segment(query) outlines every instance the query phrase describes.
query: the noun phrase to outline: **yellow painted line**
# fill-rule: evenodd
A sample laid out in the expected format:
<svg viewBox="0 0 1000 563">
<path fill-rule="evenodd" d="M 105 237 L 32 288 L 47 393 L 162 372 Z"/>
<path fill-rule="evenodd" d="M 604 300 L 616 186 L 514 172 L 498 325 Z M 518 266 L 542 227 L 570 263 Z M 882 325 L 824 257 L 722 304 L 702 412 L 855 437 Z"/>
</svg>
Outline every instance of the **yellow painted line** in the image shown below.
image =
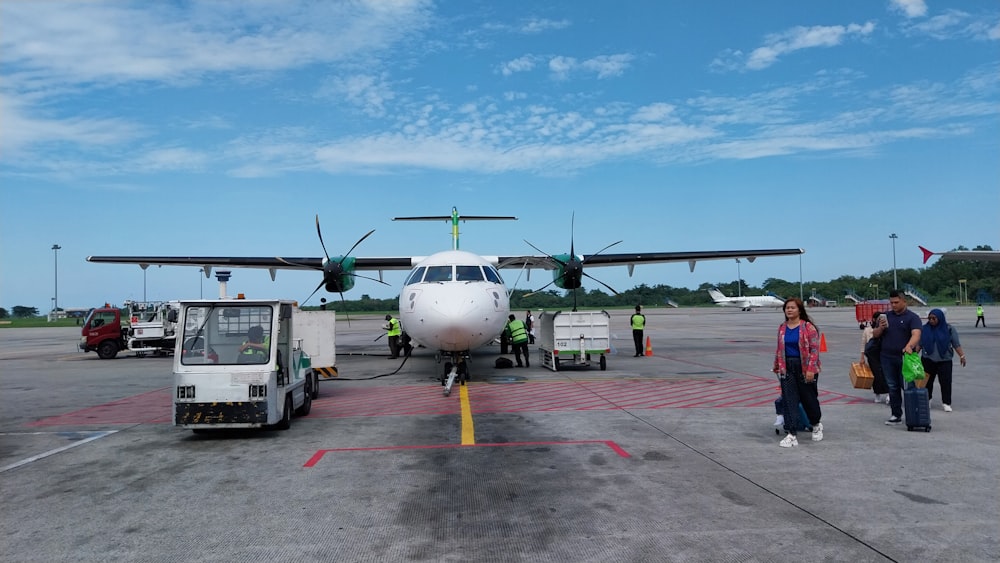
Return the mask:
<svg viewBox="0 0 1000 563">
<path fill-rule="evenodd" d="M 475 445 L 474 431 L 474 427 L 468 393 L 468 385 L 460 385 L 461 422 L 461 445 Z"/>
</svg>

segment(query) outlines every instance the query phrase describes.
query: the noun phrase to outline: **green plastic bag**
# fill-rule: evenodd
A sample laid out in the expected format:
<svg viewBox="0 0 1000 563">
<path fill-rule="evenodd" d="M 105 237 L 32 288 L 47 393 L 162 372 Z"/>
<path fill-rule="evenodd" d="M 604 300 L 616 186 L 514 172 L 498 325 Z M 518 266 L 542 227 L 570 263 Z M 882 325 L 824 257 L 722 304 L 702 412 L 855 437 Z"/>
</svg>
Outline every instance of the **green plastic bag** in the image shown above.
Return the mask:
<svg viewBox="0 0 1000 563">
<path fill-rule="evenodd" d="M 920 379 L 923 379 L 925 375 L 920 355 L 919 353 L 904 353 L 902 370 L 903 378 L 906 383 L 910 383 Z"/>
</svg>

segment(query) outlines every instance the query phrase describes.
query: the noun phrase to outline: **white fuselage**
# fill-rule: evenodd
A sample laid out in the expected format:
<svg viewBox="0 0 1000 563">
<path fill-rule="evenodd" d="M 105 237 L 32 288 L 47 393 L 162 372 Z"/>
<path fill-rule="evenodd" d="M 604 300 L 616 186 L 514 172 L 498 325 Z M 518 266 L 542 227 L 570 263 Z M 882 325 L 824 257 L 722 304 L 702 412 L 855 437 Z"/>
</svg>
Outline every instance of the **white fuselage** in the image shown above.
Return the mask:
<svg viewBox="0 0 1000 563">
<path fill-rule="evenodd" d="M 755 296 L 727 297 L 719 292 L 712 290 L 708 290 L 715 304 L 719 306 L 730 307 L 738 307 L 745 309 L 768 307 L 780 308 L 784 306 L 784 301 L 771 295 Z"/>
<path fill-rule="evenodd" d="M 448 352 L 465 352 L 489 343 L 500 334 L 505 325 L 510 311 L 507 291 L 493 263 L 476 254 L 459 250 L 450 250 L 437 253 L 424 259 L 415 266 L 408 276 L 399 298 L 400 321 L 403 329 L 414 341 L 428 348 Z"/>
</svg>

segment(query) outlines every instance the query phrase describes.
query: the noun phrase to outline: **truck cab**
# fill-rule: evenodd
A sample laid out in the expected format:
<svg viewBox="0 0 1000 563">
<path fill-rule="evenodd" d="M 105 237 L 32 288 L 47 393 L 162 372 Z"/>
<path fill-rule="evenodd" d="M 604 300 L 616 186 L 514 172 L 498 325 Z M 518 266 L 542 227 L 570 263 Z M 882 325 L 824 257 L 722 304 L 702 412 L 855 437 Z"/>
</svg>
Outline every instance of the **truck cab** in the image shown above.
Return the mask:
<svg viewBox="0 0 1000 563">
<path fill-rule="evenodd" d="M 177 301 L 163 302 L 148 302 L 126 301 L 122 309 L 107 306 L 92 310 L 85 321 L 81 333 L 80 349 L 86 352 L 95 351 L 101 359 L 114 359 L 120 351 L 129 351 L 140 357 L 148 353 L 163 355 L 172 354 L 175 346 L 175 329 L 178 318 L 179 306 Z"/>
<path fill-rule="evenodd" d="M 197 431 L 234 428 L 267 428 L 288 429 L 293 415 L 305 416 L 310 412 L 312 400 L 318 396 L 319 378 L 312 368 L 311 357 L 303 350 L 302 338 L 296 338 L 294 316 L 299 312 L 293 301 L 270 300 L 221 299 L 180 301 L 179 339 L 174 358 L 174 425 Z"/>
<path fill-rule="evenodd" d="M 117 308 L 110 307 L 94 308 L 85 320 L 81 332 L 80 349 L 85 352 L 95 351 L 101 359 L 113 359 L 124 346 L 127 327 L 122 325 L 121 311 Z"/>
</svg>

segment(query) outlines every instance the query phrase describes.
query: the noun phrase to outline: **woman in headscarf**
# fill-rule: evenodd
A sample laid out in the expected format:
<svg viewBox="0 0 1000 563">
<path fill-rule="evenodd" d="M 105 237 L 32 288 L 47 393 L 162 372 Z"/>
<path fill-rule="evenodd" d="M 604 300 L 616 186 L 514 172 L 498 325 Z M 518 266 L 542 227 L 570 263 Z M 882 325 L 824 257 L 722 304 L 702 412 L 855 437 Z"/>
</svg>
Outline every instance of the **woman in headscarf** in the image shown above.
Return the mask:
<svg viewBox="0 0 1000 563">
<path fill-rule="evenodd" d="M 927 322 L 922 328 L 921 340 L 922 358 L 923 367 L 927 375 L 927 388 L 929 401 L 933 392 L 933 385 L 936 377 L 940 377 L 941 397 L 944 412 L 952 412 L 952 385 L 953 359 L 954 353 L 958 354 L 961 365 L 966 367 L 966 358 L 961 346 L 957 330 L 946 322 L 945 313 L 940 309 L 932 309 L 928 315 Z"/>
</svg>

